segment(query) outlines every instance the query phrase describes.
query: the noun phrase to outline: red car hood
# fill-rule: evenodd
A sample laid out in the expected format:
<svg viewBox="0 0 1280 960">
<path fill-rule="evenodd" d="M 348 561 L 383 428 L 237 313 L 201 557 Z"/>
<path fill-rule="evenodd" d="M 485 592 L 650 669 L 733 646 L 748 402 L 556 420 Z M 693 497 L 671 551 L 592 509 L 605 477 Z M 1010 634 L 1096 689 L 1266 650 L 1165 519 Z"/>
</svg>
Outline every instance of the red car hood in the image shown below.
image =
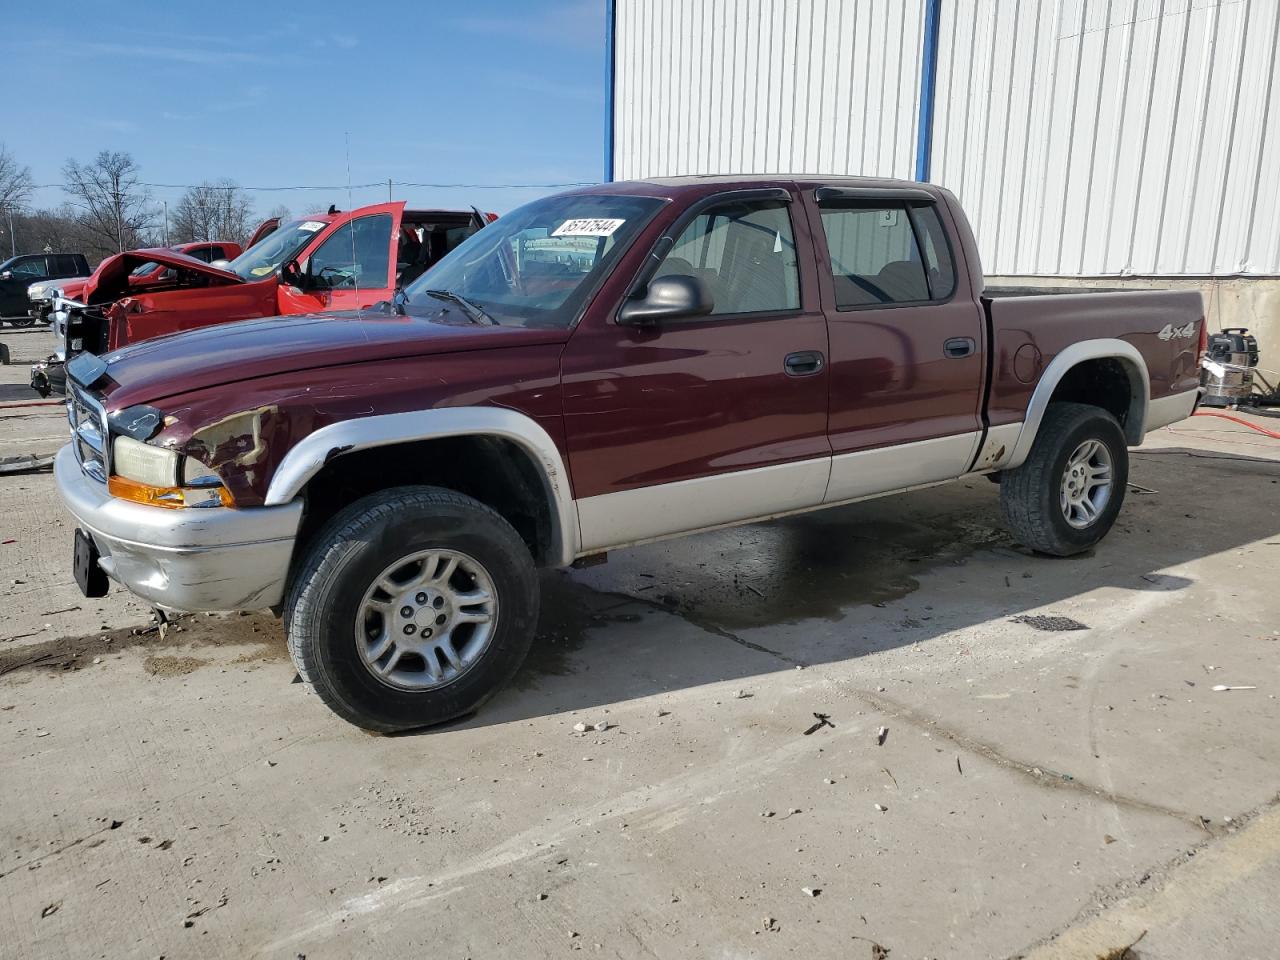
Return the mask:
<svg viewBox="0 0 1280 960">
<path fill-rule="evenodd" d="M 237 284 L 246 282 L 237 274 L 214 267 L 200 260 L 172 250 L 160 248 L 131 251 L 115 255 L 104 260 L 92 276 L 86 281 L 83 293 L 85 303 L 93 304 L 108 303 L 127 295 L 129 291 L 128 277 L 133 270 L 145 263 L 152 262 L 170 266 L 209 278 L 208 283 Z"/>
<path fill-rule="evenodd" d="M 169 396 L 232 383 L 315 368 L 504 347 L 564 342 L 569 330 L 477 325 L 448 310 L 428 318 L 356 311 L 258 319 L 222 324 L 143 341 L 106 355 L 106 377 L 116 384 L 108 390 L 108 407 L 113 410 L 139 403 L 154 404 Z"/>
</svg>

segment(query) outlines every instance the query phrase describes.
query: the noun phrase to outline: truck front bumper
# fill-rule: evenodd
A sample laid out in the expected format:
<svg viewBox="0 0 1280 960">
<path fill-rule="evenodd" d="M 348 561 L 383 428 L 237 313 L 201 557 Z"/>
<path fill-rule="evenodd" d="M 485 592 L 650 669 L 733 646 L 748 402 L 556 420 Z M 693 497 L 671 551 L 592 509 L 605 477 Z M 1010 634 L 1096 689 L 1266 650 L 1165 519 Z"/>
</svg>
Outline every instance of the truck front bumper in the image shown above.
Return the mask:
<svg viewBox="0 0 1280 960">
<path fill-rule="evenodd" d="M 82 471 L 70 444 L 60 450 L 54 464 L 55 480 L 64 503 L 100 553 L 99 567 L 111 578 L 135 594 L 163 608 L 190 611 L 255 610 L 280 604 L 302 512 L 301 500 L 274 507 L 169 509 L 128 502 L 111 496 L 104 485 Z"/>
</svg>

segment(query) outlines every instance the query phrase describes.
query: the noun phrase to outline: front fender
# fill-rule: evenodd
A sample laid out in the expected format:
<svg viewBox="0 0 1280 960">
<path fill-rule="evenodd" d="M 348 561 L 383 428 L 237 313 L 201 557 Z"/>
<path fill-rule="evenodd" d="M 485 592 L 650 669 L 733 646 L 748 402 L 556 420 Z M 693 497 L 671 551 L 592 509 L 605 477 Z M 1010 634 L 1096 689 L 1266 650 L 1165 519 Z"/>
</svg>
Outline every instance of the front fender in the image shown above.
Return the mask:
<svg viewBox="0 0 1280 960">
<path fill-rule="evenodd" d="M 577 512 L 565 464 L 551 436 L 533 419 L 521 413 L 499 407 L 451 407 L 366 417 L 330 424 L 304 437 L 290 450 L 273 474 L 265 500 L 267 507 L 292 502 L 309 482 L 330 460 L 349 452 L 408 442 L 462 436 L 491 436 L 510 441 L 521 447 L 538 467 L 551 509 L 553 545 L 552 555 L 559 558 L 561 567 L 570 564 L 578 553 L 580 536 Z"/>
</svg>

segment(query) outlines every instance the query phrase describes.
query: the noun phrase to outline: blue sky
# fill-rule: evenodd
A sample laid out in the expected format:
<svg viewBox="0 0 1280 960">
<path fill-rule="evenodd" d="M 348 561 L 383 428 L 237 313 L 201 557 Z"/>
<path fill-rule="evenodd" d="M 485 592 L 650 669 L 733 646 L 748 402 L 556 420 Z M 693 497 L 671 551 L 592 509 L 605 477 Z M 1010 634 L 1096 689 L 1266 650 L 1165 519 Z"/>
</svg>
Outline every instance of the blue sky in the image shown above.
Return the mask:
<svg viewBox="0 0 1280 960">
<path fill-rule="evenodd" d="M 393 180 L 436 183 L 550 183 L 600 180 L 603 173 L 604 0 L 320 1 L 283 6 L 264 2 L 59 2 L 15 4 L 6 9 L 0 52 L 10 107 L 0 138 L 40 184 L 58 183 L 68 155 L 85 161 L 101 149 L 130 151 L 141 166 L 142 180 L 185 185 L 228 176 L 245 186 L 343 185 L 339 191 L 252 193 L 260 212 L 282 203 L 298 213 L 336 203 L 342 208 L 386 199 L 387 187 L 356 191 L 348 204 L 345 134 L 349 133 L 351 183 Z M 395 188 L 395 198 L 448 207 L 477 206 L 502 213 L 546 191 Z M 51 207 L 62 200 L 59 189 L 41 189 L 34 203 Z M 182 190 L 154 189 L 154 199 L 175 201 Z"/>
</svg>

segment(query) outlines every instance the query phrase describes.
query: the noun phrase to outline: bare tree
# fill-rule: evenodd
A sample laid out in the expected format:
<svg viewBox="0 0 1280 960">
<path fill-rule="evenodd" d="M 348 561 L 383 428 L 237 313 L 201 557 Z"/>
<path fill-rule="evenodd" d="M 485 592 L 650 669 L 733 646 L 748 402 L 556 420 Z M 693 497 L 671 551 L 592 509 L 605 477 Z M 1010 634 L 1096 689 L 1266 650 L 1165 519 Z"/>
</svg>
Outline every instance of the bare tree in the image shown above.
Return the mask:
<svg viewBox="0 0 1280 960">
<path fill-rule="evenodd" d="M 247 195 L 234 181 L 225 179 L 212 183 L 205 183 L 187 190 L 176 205 L 170 217 L 174 242 L 227 240 L 242 243 L 249 237 L 254 225 L 252 204 Z"/>
<path fill-rule="evenodd" d="M 267 218 L 278 218 L 282 224 L 290 221 L 293 217 L 291 210 L 287 205 L 279 204 L 268 213 Z"/>
<path fill-rule="evenodd" d="M 19 165 L 16 159 L 8 151 L 4 144 L 0 142 L 0 212 L 5 216 L 10 237 L 11 253 L 16 253 L 17 239 L 14 233 L 14 217 L 25 205 L 32 195 L 34 186 L 29 167 Z"/>
<path fill-rule="evenodd" d="M 78 220 L 87 233 L 120 252 L 137 248 L 154 217 L 149 195 L 138 179 L 139 166 L 129 153 L 103 150 L 90 162 L 83 165 L 70 158 L 63 171 L 66 182 L 66 191 L 72 196 Z"/>
</svg>

